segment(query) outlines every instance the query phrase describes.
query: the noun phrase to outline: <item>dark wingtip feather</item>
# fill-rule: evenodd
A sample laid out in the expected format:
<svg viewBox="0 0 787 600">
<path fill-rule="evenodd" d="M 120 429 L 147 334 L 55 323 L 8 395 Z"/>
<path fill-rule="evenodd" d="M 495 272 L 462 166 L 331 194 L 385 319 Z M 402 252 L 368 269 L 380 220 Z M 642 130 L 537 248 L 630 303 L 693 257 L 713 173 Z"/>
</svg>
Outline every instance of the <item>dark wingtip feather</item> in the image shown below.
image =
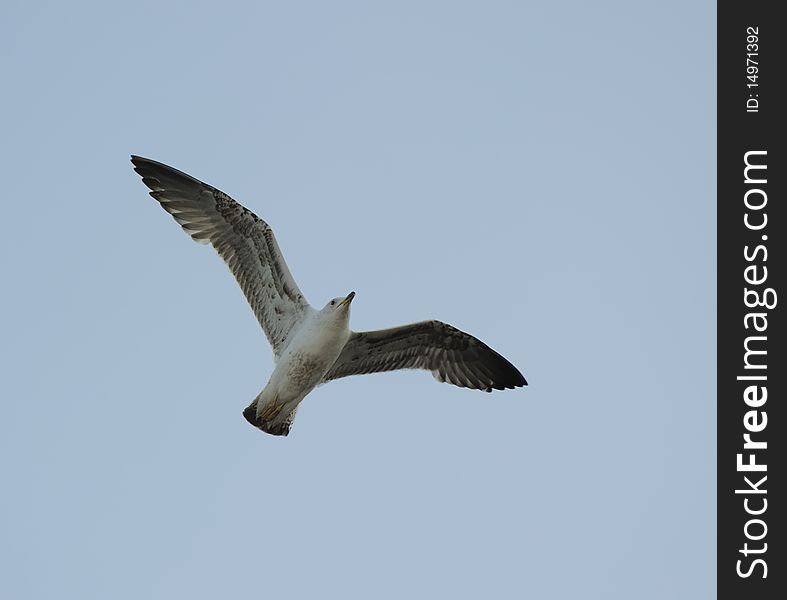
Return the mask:
<svg viewBox="0 0 787 600">
<path fill-rule="evenodd" d="M 131 155 L 130 160 L 134 166 L 134 170 L 142 175 L 142 171 L 148 166 L 153 166 L 161 163 L 139 156 L 135 155 Z"/>
<path fill-rule="evenodd" d="M 513 364 L 500 354 L 479 340 L 477 340 L 481 346 L 486 352 L 486 356 L 484 360 L 486 366 L 492 374 L 492 383 L 491 387 L 498 390 L 513 389 L 528 385 L 526 379 L 521 373 Z"/>
<path fill-rule="evenodd" d="M 201 189 L 216 190 L 211 186 L 193 177 L 184 172 L 163 163 L 150 159 L 131 154 L 131 161 L 134 166 L 134 170 L 143 178 L 143 182 L 150 187 L 150 182 L 155 181 L 158 187 L 168 188 L 173 185 L 179 189 Z"/>
</svg>

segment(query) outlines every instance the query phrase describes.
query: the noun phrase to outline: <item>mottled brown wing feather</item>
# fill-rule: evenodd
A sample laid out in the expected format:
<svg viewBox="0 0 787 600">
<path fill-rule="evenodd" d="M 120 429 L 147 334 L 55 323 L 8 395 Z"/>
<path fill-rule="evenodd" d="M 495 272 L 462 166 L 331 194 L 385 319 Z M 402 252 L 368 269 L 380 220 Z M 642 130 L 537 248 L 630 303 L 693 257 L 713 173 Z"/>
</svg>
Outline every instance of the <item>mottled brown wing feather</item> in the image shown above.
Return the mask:
<svg viewBox="0 0 787 600">
<path fill-rule="evenodd" d="M 182 227 L 198 243 L 211 243 L 233 273 L 276 354 L 283 347 L 288 335 L 309 305 L 299 289 L 284 260 L 272 231 L 266 222 L 219 190 L 167 165 L 143 157 L 132 156 L 131 160 L 137 173 L 142 176 L 143 183 L 151 190 L 150 194 Z"/>
<path fill-rule="evenodd" d="M 462 387 L 487 391 L 509 389 L 527 385 L 525 378 L 509 361 L 476 338 L 443 322 L 432 320 L 379 331 L 354 332 L 337 360 L 325 376 L 324 381 L 355 375 L 403 369 L 429 369 L 437 380 Z"/>
</svg>

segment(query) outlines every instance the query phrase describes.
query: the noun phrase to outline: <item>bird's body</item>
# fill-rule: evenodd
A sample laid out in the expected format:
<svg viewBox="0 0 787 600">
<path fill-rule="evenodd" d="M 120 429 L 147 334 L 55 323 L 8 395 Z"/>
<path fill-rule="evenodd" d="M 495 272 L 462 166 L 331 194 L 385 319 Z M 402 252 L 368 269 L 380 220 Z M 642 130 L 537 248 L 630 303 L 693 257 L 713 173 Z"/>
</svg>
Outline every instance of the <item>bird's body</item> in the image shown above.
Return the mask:
<svg viewBox="0 0 787 600">
<path fill-rule="evenodd" d="M 321 311 L 309 310 L 293 332 L 292 338 L 284 348 L 264 389 L 246 410 L 244 414 L 251 424 L 255 424 L 258 410 L 268 429 L 279 431 L 291 424 L 297 406 L 309 392 L 319 385 L 340 354 L 351 334 L 349 327 L 349 301 L 335 309 L 341 303 L 341 299 L 333 299 L 334 305 L 329 304 Z"/>
<path fill-rule="evenodd" d="M 132 162 L 153 196 L 196 241 L 213 245 L 233 273 L 272 346 L 276 365 L 267 384 L 243 414 L 251 424 L 272 435 L 288 435 L 299 404 L 317 385 L 345 376 L 410 368 L 430 370 L 436 379 L 462 387 L 487 391 L 525 386 L 527 382 L 513 365 L 478 339 L 440 321 L 425 321 L 379 331 L 354 332 L 349 329 L 350 305 L 356 292 L 329 301 L 322 310 L 316 310 L 306 301 L 289 271 L 270 227 L 264 221 L 219 190 L 167 165 L 132 155 Z"/>
</svg>

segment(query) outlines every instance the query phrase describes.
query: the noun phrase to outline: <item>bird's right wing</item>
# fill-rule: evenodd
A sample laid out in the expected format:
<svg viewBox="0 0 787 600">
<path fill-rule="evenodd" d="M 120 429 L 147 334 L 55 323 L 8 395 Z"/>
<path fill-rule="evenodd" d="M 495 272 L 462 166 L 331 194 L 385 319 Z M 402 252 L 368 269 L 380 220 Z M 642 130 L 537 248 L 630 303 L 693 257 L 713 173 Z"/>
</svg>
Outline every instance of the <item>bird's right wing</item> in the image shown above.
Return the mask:
<svg viewBox="0 0 787 600">
<path fill-rule="evenodd" d="M 363 332 L 353 332 L 337 360 L 325 376 L 324 381 L 355 375 L 402 369 L 429 369 L 438 381 L 450 383 L 457 386 L 488 391 L 525 386 L 527 382 L 520 372 L 507 360 L 478 339 L 443 322 L 431 320 L 383 330 Z"/>
<path fill-rule="evenodd" d="M 200 243 L 211 243 L 233 273 L 277 356 L 285 345 L 288 336 L 310 306 L 299 289 L 285 262 L 272 231 L 266 222 L 219 190 L 167 165 L 143 157 L 132 156 L 131 160 L 145 185 L 151 189 L 150 195 L 161 204 L 193 239 Z"/>
</svg>

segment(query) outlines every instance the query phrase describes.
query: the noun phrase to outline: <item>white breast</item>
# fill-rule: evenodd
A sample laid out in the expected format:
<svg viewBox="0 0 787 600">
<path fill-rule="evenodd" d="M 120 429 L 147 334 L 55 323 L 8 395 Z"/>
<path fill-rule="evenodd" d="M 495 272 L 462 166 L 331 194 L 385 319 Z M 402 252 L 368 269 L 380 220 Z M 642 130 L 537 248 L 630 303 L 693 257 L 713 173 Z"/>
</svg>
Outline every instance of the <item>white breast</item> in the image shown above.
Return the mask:
<svg viewBox="0 0 787 600">
<path fill-rule="evenodd" d="M 346 321 L 342 323 L 332 320 L 328 320 L 320 313 L 316 311 L 306 318 L 282 355 L 271 377 L 271 381 L 278 389 L 280 395 L 288 399 L 305 395 L 318 384 L 339 355 L 350 335 Z"/>
</svg>

